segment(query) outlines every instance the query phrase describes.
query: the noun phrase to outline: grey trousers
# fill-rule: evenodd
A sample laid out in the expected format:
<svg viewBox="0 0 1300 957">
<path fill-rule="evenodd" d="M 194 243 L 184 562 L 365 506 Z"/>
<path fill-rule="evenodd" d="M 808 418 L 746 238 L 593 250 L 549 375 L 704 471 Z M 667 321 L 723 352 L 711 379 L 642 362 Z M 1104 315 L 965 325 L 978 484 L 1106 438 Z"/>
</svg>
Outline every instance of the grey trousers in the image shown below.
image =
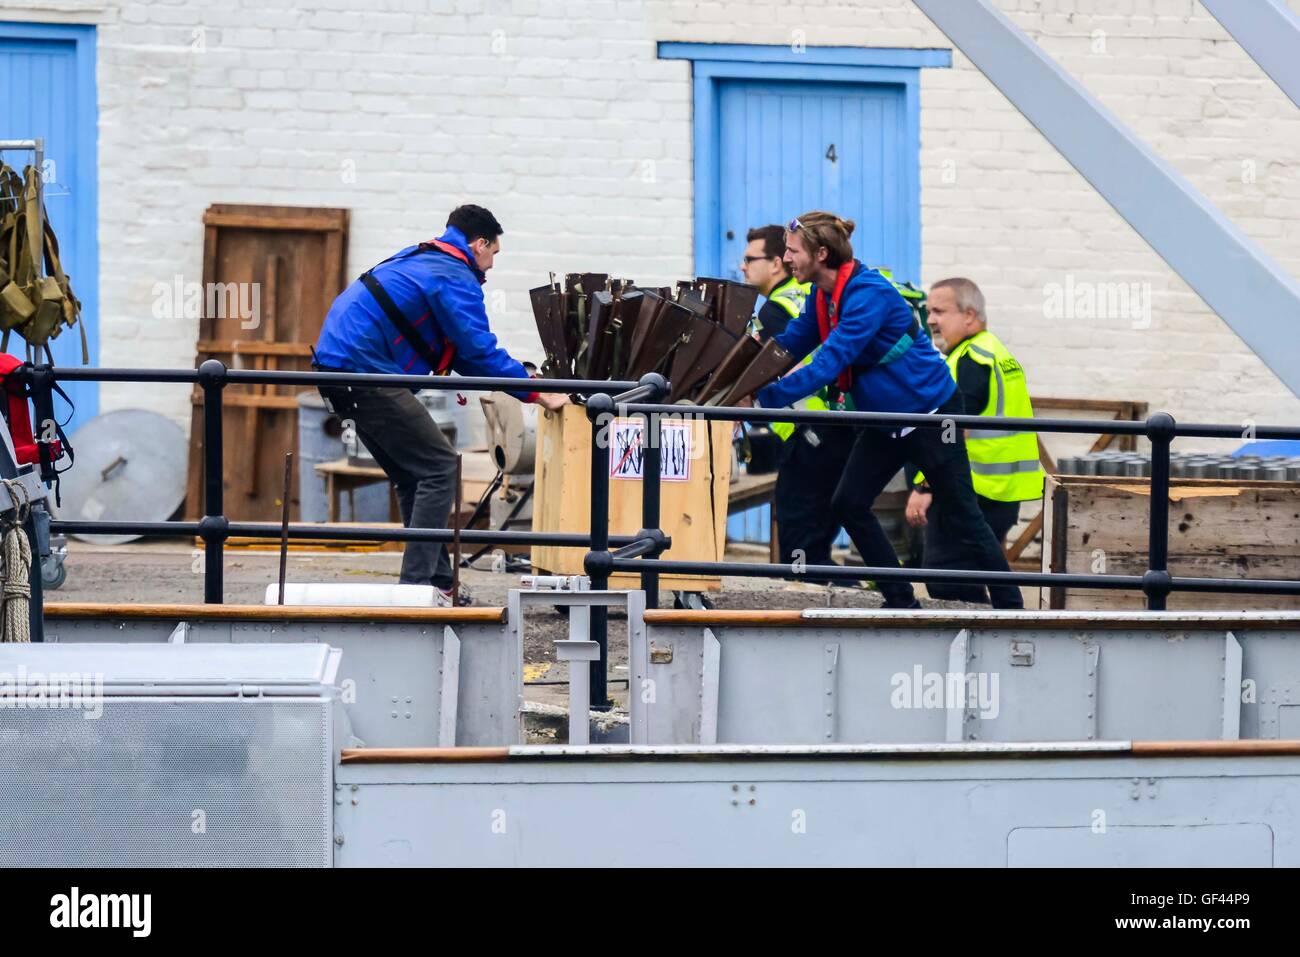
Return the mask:
<svg viewBox="0 0 1300 957">
<path fill-rule="evenodd" d="M 358 437 L 393 483 L 405 528 L 447 529 L 455 492 L 456 452 L 415 395 L 407 389 L 347 389 L 321 386 L 320 393 L 345 423 L 350 419 Z M 406 542 L 399 582 L 406 584 L 432 584 L 445 590 L 452 588 L 452 571 L 446 548 L 440 543 Z"/>
</svg>

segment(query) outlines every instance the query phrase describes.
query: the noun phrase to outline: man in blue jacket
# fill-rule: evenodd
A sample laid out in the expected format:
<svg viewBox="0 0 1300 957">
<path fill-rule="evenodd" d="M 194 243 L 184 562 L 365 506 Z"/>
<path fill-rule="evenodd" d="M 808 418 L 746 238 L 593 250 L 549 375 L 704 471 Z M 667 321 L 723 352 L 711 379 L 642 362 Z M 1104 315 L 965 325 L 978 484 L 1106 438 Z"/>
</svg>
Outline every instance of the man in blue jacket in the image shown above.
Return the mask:
<svg viewBox="0 0 1300 957">
<path fill-rule="evenodd" d="M 911 308 L 887 279 L 854 259 L 850 238 L 855 225 L 828 212 L 811 212 L 788 224 L 786 257 L 798 282 L 811 282 L 814 290 L 800 313 L 775 340 L 796 356 L 804 357 L 817 350 L 811 361 L 758 392 L 763 407 L 782 408 L 830 384 L 852 396 L 856 410 L 874 412 L 962 414 L 964 409 L 943 358 L 923 332 Z M 971 483 L 970 468 L 961 429 L 861 428 L 831 502 L 834 512 L 869 567 L 894 567 L 898 557 L 871 510 L 876 497 L 908 461 L 922 468 L 934 493 L 934 506 L 944 536 L 963 557 L 962 567 L 996 571 L 1010 571 L 1004 555 L 980 511 Z M 899 581 L 879 582 L 887 608 L 919 608 L 911 584 Z M 1016 586 L 992 586 L 989 590 L 995 608 L 1023 608 L 1022 595 Z"/>
<path fill-rule="evenodd" d="M 314 366 L 320 370 L 375 374 L 436 375 L 452 371 L 471 376 L 529 378 L 526 368 L 501 348 L 490 328 L 481 287 L 500 247 L 501 225 L 488 209 L 464 204 L 451 212 L 444 235 L 430 242 L 405 248 L 365 273 L 338 296 L 327 315 L 315 351 Z M 455 491 L 456 452 L 411 389 L 321 387 L 320 392 L 336 413 L 353 423 L 356 433 L 394 484 L 405 527 L 446 529 Z M 399 582 L 436 586 L 440 604 L 452 604 L 452 572 L 445 548 L 437 543 L 407 542 Z M 563 395 L 534 393 L 525 388 L 512 394 L 555 411 L 568 401 Z"/>
</svg>

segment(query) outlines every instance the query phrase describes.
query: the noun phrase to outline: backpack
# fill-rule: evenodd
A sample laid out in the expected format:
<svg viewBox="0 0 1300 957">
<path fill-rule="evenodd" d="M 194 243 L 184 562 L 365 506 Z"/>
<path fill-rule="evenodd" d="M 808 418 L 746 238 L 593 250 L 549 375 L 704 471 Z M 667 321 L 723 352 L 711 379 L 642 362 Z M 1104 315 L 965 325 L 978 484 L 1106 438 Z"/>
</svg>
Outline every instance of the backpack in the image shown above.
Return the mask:
<svg viewBox="0 0 1300 957">
<path fill-rule="evenodd" d="M 891 269 L 883 267 L 872 267 L 891 283 L 912 308 L 914 314 L 922 326 L 926 326 L 928 315 L 928 310 L 926 305 L 927 295 L 924 290 L 917 287 L 910 281 L 900 282 L 893 277 Z"/>
<path fill-rule="evenodd" d="M 83 364 L 89 361 L 84 323 L 78 323 L 81 307 L 62 268 L 57 240 L 41 202 L 40 171 L 28 165 L 22 178 L 10 167 L 0 162 L 0 328 L 3 332 L 0 351 L 7 350 L 10 333 L 15 331 L 34 348 L 43 349 L 52 365 L 53 361 L 48 342 L 60 334 L 64 326 L 77 325 L 80 331 Z M 40 274 L 43 262 L 45 275 Z"/>
</svg>

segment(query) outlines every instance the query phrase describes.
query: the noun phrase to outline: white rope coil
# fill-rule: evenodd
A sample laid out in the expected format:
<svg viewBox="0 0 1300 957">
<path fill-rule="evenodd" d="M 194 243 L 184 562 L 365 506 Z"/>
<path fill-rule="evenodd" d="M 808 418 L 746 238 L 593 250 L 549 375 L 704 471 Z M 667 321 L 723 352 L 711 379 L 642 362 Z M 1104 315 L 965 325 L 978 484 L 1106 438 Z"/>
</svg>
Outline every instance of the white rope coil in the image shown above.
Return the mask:
<svg viewBox="0 0 1300 957">
<path fill-rule="evenodd" d="M 0 594 L 3 604 L 0 614 L 0 642 L 30 642 L 30 614 L 32 551 L 24 526 L 30 514 L 30 503 L 26 488 L 18 481 L 6 479 L 0 481 L 8 495 L 13 509 L 12 517 L 6 519 L 0 545 Z"/>
</svg>

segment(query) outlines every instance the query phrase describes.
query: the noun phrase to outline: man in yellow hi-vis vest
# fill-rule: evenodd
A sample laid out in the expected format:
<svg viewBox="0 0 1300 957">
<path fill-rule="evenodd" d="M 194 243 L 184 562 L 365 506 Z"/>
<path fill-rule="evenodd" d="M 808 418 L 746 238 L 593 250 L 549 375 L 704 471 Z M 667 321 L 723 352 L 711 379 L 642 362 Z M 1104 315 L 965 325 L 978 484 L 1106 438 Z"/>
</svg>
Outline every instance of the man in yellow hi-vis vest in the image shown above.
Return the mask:
<svg viewBox="0 0 1300 957">
<path fill-rule="evenodd" d="M 963 401 L 965 414 L 1031 418 L 1033 414 L 1024 369 L 1003 343 L 987 329 L 985 298 L 976 284 L 967 278 L 951 278 L 934 283 L 928 296 L 928 324 L 945 356 Z M 1006 536 L 1018 520 L 1020 501 L 1042 499 L 1045 477 L 1039 458 L 1037 435 L 1034 431 L 966 430 L 966 445 L 978 504 L 999 543 L 1005 545 Z M 922 474 L 916 474 L 906 511 L 908 523 L 924 527 L 924 568 L 957 568 L 941 526 L 929 520 L 932 498 Z M 982 585 L 926 585 L 930 597 L 988 603 L 988 593 Z"/>
<path fill-rule="evenodd" d="M 781 442 L 780 463 L 773 499 L 780 559 L 783 564 L 831 565 L 831 548 L 841 528 L 831 508 L 831 499 L 853 444 L 854 430 L 846 427 L 800 426 L 778 421 L 769 427 Z M 777 224 L 751 229 L 747 235 L 748 244 L 741 267 L 746 281 L 767 298 L 750 327 L 763 342 L 784 331 L 788 323 L 799 316 L 812 286 L 795 280 L 785 260 L 785 229 Z M 843 409 L 845 400 L 836 389 L 834 397 L 824 389 L 798 402 L 796 407 L 814 410 Z"/>
</svg>

